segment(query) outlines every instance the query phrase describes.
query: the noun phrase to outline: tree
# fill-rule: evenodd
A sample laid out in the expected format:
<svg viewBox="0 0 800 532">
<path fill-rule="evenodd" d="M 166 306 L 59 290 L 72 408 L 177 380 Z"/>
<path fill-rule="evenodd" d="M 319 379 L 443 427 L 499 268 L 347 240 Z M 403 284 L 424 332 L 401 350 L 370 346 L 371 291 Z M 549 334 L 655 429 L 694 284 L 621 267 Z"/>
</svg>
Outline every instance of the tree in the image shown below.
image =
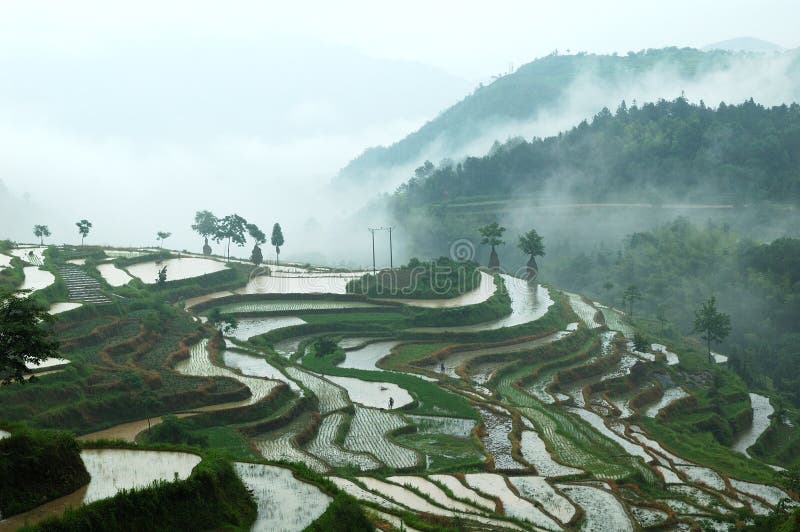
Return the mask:
<svg viewBox="0 0 800 532">
<path fill-rule="evenodd" d="M 227 259 L 230 260 L 230 247 L 231 241 L 239 246 L 243 246 L 246 241 L 245 232 L 247 228 L 247 220 L 236 214 L 231 214 L 219 219 L 214 234 L 214 240 L 218 242 L 223 240 L 227 240 Z"/>
<path fill-rule="evenodd" d="M 218 307 L 213 308 L 207 316 L 208 322 L 215 326 L 219 331 L 225 335 L 229 335 L 238 328 L 238 322 L 234 316 L 230 314 L 223 314 Z"/>
<path fill-rule="evenodd" d="M 528 271 L 527 276 L 529 281 L 534 281 L 538 276 L 538 266 L 535 259 L 536 256 L 544 256 L 545 254 L 543 239 L 534 228 L 520 236 L 518 246 L 523 253 L 530 256 L 527 266 Z"/>
<path fill-rule="evenodd" d="M 280 248 L 284 243 L 284 239 L 281 227 L 279 223 L 275 223 L 273 227 L 271 238 L 271 245 L 276 248 L 276 265 L 279 264 L 279 260 Z"/>
<path fill-rule="evenodd" d="M 650 343 L 648 339 L 643 335 L 637 331 L 635 332 L 633 342 L 635 350 L 641 352 L 647 352 L 650 347 Z"/>
<path fill-rule="evenodd" d="M 157 240 L 161 241 L 160 247 L 163 247 L 163 242 L 165 239 L 170 237 L 172 233 L 170 232 L 160 231 L 158 232 L 157 233 Z"/>
<path fill-rule="evenodd" d="M 730 320 L 730 315 L 718 312 L 716 306 L 716 298 L 713 296 L 704 302 L 699 310 L 695 311 L 695 319 L 693 333 L 700 333 L 701 337 L 707 344 L 707 350 L 709 361 L 713 360 L 711 353 L 711 342 L 719 342 L 725 339 L 731 331 Z"/>
<path fill-rule="evenodd" d="M 81 236 L 82 240 L 81 245 L 83 247 L 85 238 L 89 233 L 92 226 L 92 223 L 85 219 L 83 219 L 76 223 L 77 228 L 78 226 L 78 231 Z"/>
<path fill-rule="evenodd" d="M 0 295 L 0 378 L 4 384 L 15 382 L 25 383 L 24 375 L 30 372 L 27 365 L 39 363 L 48 358 L 58 356 L 58 342 L 50 338 L 46 325 L 55 321 L 54 317 L 48 313 L 47 309 L 26 295 L 29 291 L 20 291 L 22 297 L 10 292 Z"/>
<path fill-rule="evenodd" d="M 51 233 L 47 225 L 35 225 L 33 229 L 34 235 L 40 238 L 40 245 L 43 245 L 43 238 L 51 236 Z"/>
<path fill-rule="evenodd" d="M 502 236 L 506 229 L 507 228 L 501 226 L 496 222 L 478 228 L 482 237 L 481 242 L 482 244 L 491 246 L 491 251 L 489 263 L 489 268 L 499 268 L 499 259 L 496 252 L 495 247 L 506 243 L 502 240 Z"/>
<path fill-rule="evenodd" d="M 202 210 L 195 213 L 195 223 L 190 227 L 197 233 L 204 238 L 203 254 L 207 255 L 211 255 L 211 249 L 208 243 L 208 238 L 212 237 L 216 234 L 218 221 L 217 217 L 211 212 L 207 210 Z"/>
<path fill-rule="evenodd" d="M 635 285 L 629 285 L 625 290 L 623 294 L 623 305 L 628 304 L 628 312 L 631 319 L 633 318 L 634 312 L 634 303 L 641 300 L 643 296 L 639 288 Z"/>
<path fill-rule="evenodd" d="M 255 242 L 253 250 L 252 249 L 250 260 L 257 266 L 263 262 L 263 255 L 259 244 L 262 244 L 266 242 L 266 236 L 264 232 L 260 230 L 256 224 L 249 223 L 247 226 L 248 233 Z"/>
<path fill-rule="evenodd" d="M 158 272 L 156 280 L 156 284 L 159 288 L 163 288 L 166 282 L 167 278 L 167 266 L 163 266 Z"/>
</svg>

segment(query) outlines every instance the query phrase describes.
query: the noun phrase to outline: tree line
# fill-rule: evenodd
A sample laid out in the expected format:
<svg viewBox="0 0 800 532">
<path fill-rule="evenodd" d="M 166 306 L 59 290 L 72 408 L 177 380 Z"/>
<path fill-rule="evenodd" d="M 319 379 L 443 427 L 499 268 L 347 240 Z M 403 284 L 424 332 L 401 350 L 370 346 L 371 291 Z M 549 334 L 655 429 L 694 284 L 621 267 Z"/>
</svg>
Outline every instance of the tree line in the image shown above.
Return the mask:
<svg viewBox="0 0 800 532">
<path fill-rule="evenodd" d="M 259 265 L 263 262 L 263 256 L 260 245 L 267 242 L 266 234 L 254 223 L 250 223 L 244 218 L 237 214 L 232 214 L 219 218 L 209 210 L 196 211 L 195 218 L 195 223 L 191 225 L 192 229 L 204 238 L 203 254 L 208 255 L 212 252 L 209 242 L 209 238 L 218 243 L 227 241 L 226 256 L 230 261 L 230 247 L 232 243 L 241 247 L 246 243 L 247 235 L 251 237 L 255 243 L 250 259 L 254 264 Z M 276 264 L 279 264 L 280 251 L 285 242 L 281 226 L 276 222 L 273 226 L 270 241 L 276 252 Z M 93 224 L 88 219 L 83 219 L 75 223 L 81 238 L 81 246 L 83 246 L 86 238 L 90 234 Z M 47 225 L 36 224 L 33 229 L 33 234 L 40 239 L 40 245 L 44 245 L 44 238 L 53 235 Z M 173 234 L 167 231 L 158 231 L 156 235 L 159 246 L 163 248 L 163 242 Z"/>
<path fill-rule="evenodd" d="M 767 108 L 750 100 L 738 105 L 721 104 L 716 110 L 701 103 L 695 105 L 680 97 L 675 100 L 629 106 L 623 101 L 614 114 L 605 107 L 590 121 L 585 120 L 567 132 L 547 138 L 511 139 L 503 144 L 497 143 L 484 157 L 469 157 L 460 163 L 444 162 L 438 168 L 428 162 L 394 193 L 392 204 L 401 219 L 410 209 L 427 204 L 445 204 L 474 197 L 489 198 L 510 198 L 524 191 L 534 194 L 548 184 L 554 184 L 573 197 L 596 201 L 617 197 L 641 195 L 644 189 L 681 197 L 702 193 L 719 195 L 733 202 L 760 200 L 796 201 L 800 199 L 800 106 L 796 103 Z"/>
</svg>

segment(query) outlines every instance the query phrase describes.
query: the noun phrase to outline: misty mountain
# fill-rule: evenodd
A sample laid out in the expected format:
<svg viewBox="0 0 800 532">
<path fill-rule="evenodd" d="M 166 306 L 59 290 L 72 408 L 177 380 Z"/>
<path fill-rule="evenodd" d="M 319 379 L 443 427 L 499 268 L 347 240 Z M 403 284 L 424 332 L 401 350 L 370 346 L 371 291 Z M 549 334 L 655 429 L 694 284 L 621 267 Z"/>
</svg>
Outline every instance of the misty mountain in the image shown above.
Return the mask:
<svg viewBox="0 0 800 532">
<path fill-rule="evenodd" d="M 739 37 L 710 44 L 703 47 L 703 51 L 722 50 L 734 52 L 755 52 L 759 53 L 774 52 L 781 52 L 786 49 L 774 43 L 760 39 L 751 37 Z"/>
<path fill-rule="evenodd" d="M 493 142 L 520 135 L 525 137 L 553 135 L 597 113 L 603 106 L 614 107 L 622 100 L 643 102 L 675 98 L 683 93 L 694 102 L 703 99 L 712 106 L 724 101 L 735 102 L 754 97 L 767 105 L 800 100 L 800 67 L 797 51 L 775 56 L 734 53 L 719 50 L 705 51 L 687 48 L 666 48 L 629 54 L 625 56 L 584 54 L 570 55 L 550 55 L 531 62 L 485 86 L 478 87 L 472 94 L 445 110 L 418 130 L 392 145 L 369 148 L 340 171 L 336 182 L 368 182 L 392 188 L 411 175 L 413 169 L 427 159 L 437 162 L 445 158 L 459 159 L 471 154 L 485 152 Z"/>
<path fill-rule="evenodd" d="M 717 109 L 682 99 L 619 107 L 614 113 L 605 108 L 592 119 L 556 136 L 527 140 L 519 138 L 495 146 L 484 157 L 469 157 L 462 162 L 437 166 L 429 164 L 417 168 L 416 176 L 401 186 L 389 201 L 397 223 L 415 247 L 430 255 L 441 254 L 453 242 L 463 238 L 477 240 L 477 226 L 496 220 L 508 227 L 511 234 L 528 229 L 534 224 L 550 243 L 564 247 L 563 253 L 573 253 L 577 249 L 593 249 L 599 242 L 620 239 L 634 227 L 647 228 L 678 215 L 689 215 L 699 222 L 712 218 L 749 232 L 757 228 L 761 236 L 781 237 L 795 222 L 794 209 L 778 206 L 800 202 L 800 107 L 797 103 L 766 108 L 750 100 L 738 105 L 720 105 Z M 509 246 L 509 263 L 521 264 L 522 256 L 514 256 L 514 246 Z M 549 256 L 561 253 L 551 246 Z"/>
<path fill-rule="evenodd" d="M 395 196 L 399 203 L 416 206 L 428 203 L 461 203 L 476 198 L 483 200 L 518 198 L 525 193 L 535 197 L 546 191 L 557 191 L 585 201 L 642 200 L 652 195 L 693 200 L 715 197 L 741 203 L 759 200 L 796 201 L 800 200 L 800 107 L 797 103 L 768 108 L 749 100 L 739 105 L 722 105 L 717 109 L 691 104 L 684 98 L 628 107 L 623 101 L 614 114 L 605 108 L 590 122 L 586 121 L 558 136 L 526 140 L 519 138 L 497 145 L 485 157 L 469 157 L 464 162 L 434 169 L 430 164 L 418 169 L 417 176 L 399 188 Z"/>
</svg>

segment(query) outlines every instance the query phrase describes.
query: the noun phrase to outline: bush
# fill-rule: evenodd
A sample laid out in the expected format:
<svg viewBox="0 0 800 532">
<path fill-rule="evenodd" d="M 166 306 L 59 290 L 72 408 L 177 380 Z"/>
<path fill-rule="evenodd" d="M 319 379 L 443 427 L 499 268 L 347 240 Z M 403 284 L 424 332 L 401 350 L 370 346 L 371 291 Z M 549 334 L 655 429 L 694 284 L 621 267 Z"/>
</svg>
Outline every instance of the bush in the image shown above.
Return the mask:
<svg viewBox="0 0 800 532">
<path fill-rule="evenodd" d="M 205 448 L 208 444 L 208 438 L 204 436 L 197 436 L 192 433 L 194 426 L 191 420 L 179 418 L 173 415 L 168 415 L 163 417 L 163 421 L 146 432 L 143 439 L 148 442 L 195 445 Z"/>
<path fill-rule="evenodd" d="M 173 531 L 246 528 L 256 519 L 256 505 L 229 462 L 216 456 L 209 456 L 196 466 L 189 478 L 184 481 L 159 483 L 151 487 L 120 492 L 116 496 L 73 509 L 68 509 L 63 516 L 50 518 L 32 527 L 22 528 L 27 531 L 53 532 L 83 530 L 126 531 L 158 530 L 163 531 Z"/>
<path fill-rule="evenodd" d="M 29 510 L 50 500 L 69 494 L 88 482 L 90 478 L 81 458 L 78 445 L 72 436 L 65 432 L 46 430 L 18 429 L 11 436 L 0 441 L 0 513 L 5 516 L 16 514 Z"/>
<path fill-rule="evenodd" d="M 342 532 L 374 530 L 374 527 L 368 519 L 358 502 L 352 497 L 343 493 L 339 493 L 323 514 L 305 530 L 313 532 Z"/>
</svg>

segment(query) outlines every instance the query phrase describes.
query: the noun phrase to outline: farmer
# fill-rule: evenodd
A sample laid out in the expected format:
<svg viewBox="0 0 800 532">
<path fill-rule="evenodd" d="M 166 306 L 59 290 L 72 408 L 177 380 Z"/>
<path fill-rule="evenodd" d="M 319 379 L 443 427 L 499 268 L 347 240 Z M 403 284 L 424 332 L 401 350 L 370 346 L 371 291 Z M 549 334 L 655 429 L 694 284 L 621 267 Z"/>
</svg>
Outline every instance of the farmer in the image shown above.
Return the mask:
<svg viewBox="0 0 800 532">
<path fill-rule="evenodd" d="M 393 407 L 394 401 L 392 397 L 390 397 L 389 400 L 389 409 L 392 409 Z"/>
<path fill-rule="evenodd" d="M 441 361 L 440 366 L 440 370 L 443 374 L 445 371 L 445 366 L 443 361 Z"/>
</svg>

